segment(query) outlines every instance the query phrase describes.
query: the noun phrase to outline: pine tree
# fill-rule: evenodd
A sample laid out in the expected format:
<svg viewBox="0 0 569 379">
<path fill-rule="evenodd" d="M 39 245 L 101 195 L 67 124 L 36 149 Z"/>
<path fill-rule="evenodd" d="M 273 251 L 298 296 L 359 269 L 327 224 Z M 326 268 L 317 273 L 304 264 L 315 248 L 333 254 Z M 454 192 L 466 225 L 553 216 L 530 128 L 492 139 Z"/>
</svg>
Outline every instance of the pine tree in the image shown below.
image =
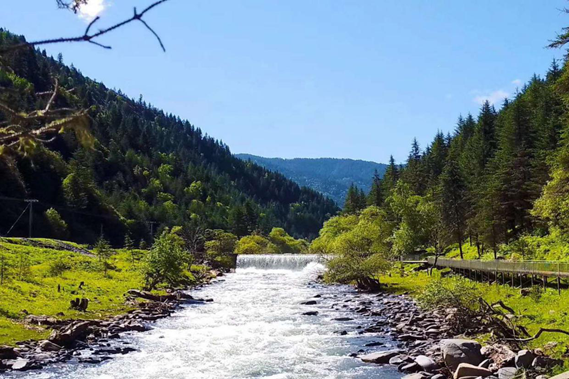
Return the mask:
<svg viewBox="0 0 569 379">
<path fill-rule="evenodd" d="M 373 177 L 372 182 L 371 188 L 367 198 L 367 205 L 374 206 L 378 206 L 378 207 L 382 206 L 384 201 L 384 197 L 382 191 L 382 180 L 379 174 L 376 169 Z"/>
<path fill-rule="evenodd" d="M 461 259 L 464 259 L 462 244 L 464 237 L 466 226 L 466 219 L 468 207 L 467 202 L 466 185 L 463 179 L 456 157 L 452 154 L 448 159 L 440 179 L 440 194 L 442 209 L 441 215 L 444 223 L 450 233 L 454 235 L 459 248 Z"/>
</svg>

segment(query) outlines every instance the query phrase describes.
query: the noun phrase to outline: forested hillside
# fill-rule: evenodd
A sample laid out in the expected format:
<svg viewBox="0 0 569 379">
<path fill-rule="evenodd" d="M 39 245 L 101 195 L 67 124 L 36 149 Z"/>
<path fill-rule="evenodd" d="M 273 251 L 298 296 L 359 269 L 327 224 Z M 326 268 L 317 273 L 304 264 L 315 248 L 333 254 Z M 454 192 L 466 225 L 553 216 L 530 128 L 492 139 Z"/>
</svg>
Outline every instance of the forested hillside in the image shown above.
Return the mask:
<svg viewBox="0 0 569 379">
<path fill-rule="evenodd" d="M 7 133 L 16 133 L 8 126 L 8 121 L 19 118 L 18 113 L 43 108 L 47 102 L 45 95 L 57 83 L 61 88 L 55 101 L 58 109 L 79 109 L 87 111 L 88 120 L 78 133 L 59 133 L 40 144 L 24 143 L 3 146 L 0 158 L 0 234 L 4 234 L 14 225 L 9 235 L 23 236 L 28 234 L 27 215 L 16 222 L 28 205 L 20 199 L 36 199 L 40 202 L 33 204 L 33 235 L 71 239 L 80 242 L 94 242 L 102 233 L 114 243 L 122 243 L 127 233 L 137 245 L 142 241 L 151 242 L 151 229 L 156 233 L 162 227 L 177 225 L 192 225 L 196 227 L 227 230 L 242 236 L 258 230 L 267 233 L 275 226 L 281 226 L 294 236 L 308 238 L 317 234 L 323 222 L 337 211 L 335 203 L 313 190 L 303 188 L 280 174 L 271 172 L 251 162 L 245 162 L 233 156 L 228 146 L 188 122 L 154 107 L 141 100 L 135 101 L 120 92 L 83 76 L 77 68 L 64 65 L 63 58 L 53 59 L 42 52 L 29 49 L 19 49 L 3 56 L 4 61 L 0 67 L 1 98 L 12 109 L 1 109 L 0 120 Z M 0 47 L 21 42 L 23 38 L 0 30 Z"/>
<path fill-rule="evenodd" d="M 423 151 L 415 140 L 403 168 L 391 163 L 382 180 L 374 180 L 366 203 L 355 190 L 347 198 L 344 214 L 327 222 L 312 246 L 313 250 L 344 255 L 335 266 L 342 272 L 347 266 L 341 264 L 342 258 L 350 259 L 353 270 L 365 276 L 374 271 L 373 262 L 380 264 L 384 259 L 426 250 L 438 256 L 455 248 L 457 257 L 492 259 L 500 257 L 511 259 L 569 259 L 569 136 L 567 126 L 569 98 L 569 71 L 554 62 L 544 77 L 534 76 L 512 99 L 504 101 L 497 109 L 487 102 L 482 106 L 479 115 L 460 117 L 453 134 L 438 133 Z M 338 278 L 345 274 L 336 272 Z"/>
<path fill-rule="evenodd" d="M 374 162 L 350 159 L 322 158 L 311 159 L 305 158 L 284 159 L 280 158 L 268 158 L 247 154 L 235 154 L 239 158 L 251 161 L 273 171 L 279 172 L 301 185 L 311 188 L 334 200 L 339 206 L 343 206 L 344 200 L 352 184 L 366 192 L 370 190 L 371 184 L 370 179 L 375 175 L 382 176 L 387 165 Z"/>
</svg>

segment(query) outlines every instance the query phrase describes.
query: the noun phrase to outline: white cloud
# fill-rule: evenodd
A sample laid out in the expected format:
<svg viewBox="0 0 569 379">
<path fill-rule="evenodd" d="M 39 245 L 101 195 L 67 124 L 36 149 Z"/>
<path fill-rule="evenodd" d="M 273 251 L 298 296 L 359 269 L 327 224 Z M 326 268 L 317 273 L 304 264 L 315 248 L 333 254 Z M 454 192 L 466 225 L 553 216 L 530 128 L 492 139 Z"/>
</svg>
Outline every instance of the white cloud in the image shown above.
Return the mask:
<svg viewBox="0 0 569 379">
<path fill-rule="evenodd" d="M 105 0 L 89 0 L 86 4 L 82 5 L 79 9 L 79 17 L 89 22 L 101 14 L 108 6 L 107 1 Z"/>
<path fill-rule="evenodd" d="M 522 85 L 522 81 L 520 79 L 516 79 L 512 81 L 512 85 L 513 84 L 518 87 Z"/>
<path fill-rule="evenodd" d="M 473 100 L 475 102 L 482 105 L 485 101 L 488 101 L 491 105 L 499 104 L 506 98 L 510 95 L 509 93 L 501 89 L 499 89 L 488 94 L 475 96 Z"/>
</svg>

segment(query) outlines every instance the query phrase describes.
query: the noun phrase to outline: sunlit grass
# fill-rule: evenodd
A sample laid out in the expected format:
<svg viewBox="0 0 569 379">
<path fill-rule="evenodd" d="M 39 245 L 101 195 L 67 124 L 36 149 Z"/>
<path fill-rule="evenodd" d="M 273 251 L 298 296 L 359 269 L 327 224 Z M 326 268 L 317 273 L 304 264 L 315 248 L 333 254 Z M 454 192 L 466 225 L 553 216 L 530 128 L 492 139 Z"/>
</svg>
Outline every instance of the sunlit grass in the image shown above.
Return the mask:
<svg viewBox="0 0 569 379">
<path fill-rule="evenodd" d="M 556 289 L 548 288 L 544 290 L 539 287 L 534 287 L 528 295 L 523 295 L 519 289 L 508 286 L 487 283 L 473 282 L 480 296 L 489 303 L 493 303 L 502 300 L 505 304 L 514 309 L 518 319 L 517 323 L 527 328 L 528 332 L 533 335 L 542 327 L 563 329 L 569 331 L 569 290 L 562 290 L 560 296 Z M 417 272 L 412 271 L 411 267 L 407 267 L 402 277 L 400 269 L 394 269 L 390 275 L 380 275 L 380 280 L 386 287 L 386 291 L 397 294 L 407 293 L 418 300 L 426 286 L 433 280 L 449 280 L 445 277 L 441 277 L 441 272 L 435 269 L 432 276 L 425 271 Z M 569 337 L 562 334 L 548 333 L 529 343 L 530 348 L 544 347 L 548 342 L 555 342 L 559 344 L 551 352 L 558 356 L 566 352 L 569 345 Z M 480 340 L 486 340 L 491 336 L 480 336 Z"/>
<path fill-rule="evenodd" d="M 1 240 L 0 245 L 0 253 L 7 263 L 4 282 L 0 287 L 0 344 L 9 344 L 31 338 L 43 338 L 49 333 L 44 330 L 30 329 L 21 322 L 27 314 L 55 316 L 62 318 L 100 318 L 124 312 L 131 308 L 124 301 L 124 294 L 130 289 L 143 287 L 143 278 L 137 261 L 133 261 L 131 253 L 119 250 L 109 260 L 110 268 L 106 276 L 97 258 L 62 250 L 41 248 L 29 246 L 21 240 Z M 87 312 L 70 310 L 70 300 L 77 297 L 84 297 L 90 300 Z M 53 272 L 53 264 L 57 261 L 70 268 L 58 274 Z M 45 240 L 42 244 L 49 245 L 51 241 Z"/>
</svg>

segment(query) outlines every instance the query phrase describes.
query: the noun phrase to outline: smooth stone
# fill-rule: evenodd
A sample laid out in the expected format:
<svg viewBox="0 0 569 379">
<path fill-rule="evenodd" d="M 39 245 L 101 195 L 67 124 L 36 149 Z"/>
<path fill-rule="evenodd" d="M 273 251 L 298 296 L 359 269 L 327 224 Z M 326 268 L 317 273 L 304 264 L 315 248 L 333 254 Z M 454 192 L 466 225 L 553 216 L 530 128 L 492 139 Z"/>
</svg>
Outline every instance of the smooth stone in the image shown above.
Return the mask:
<svg viewBox="0 0 569 379">
<path fill-rule="evenodd" d="M 515 378 L 518 371 L 518 369 L 513 367 L 504 367 L 498 370 L 498 378 L 501 379 L 513 379 Z M 562 379 L 569 379 L 569 375 L 567 377 Z"/>
<path fill-rule="evenodd" d="M 390 359 L 396 356 L 401 354 L 403 352 L 400 350 L 390 350 L 386 351 L 383 351 L 372 353 L 367 354 L 359 357 L 362 361 L 368 363 L 385 364 L 389 363 Z"/>
<path fill-rule="evenodd" d="M 414 361 L 420 366 L 422 367 L 422 369 L 428 372 L 432 372 L 438 368 L 438 366 L 433 359 L 424 355 L 420 355 L 416 357 Z"/>
<path fill-rule="evenodd" d="M 482 377 L 484 378 L 492 375 L 492 371 L 488 369 L 467 363 L 460 363 L 454 374 L 454 378 L 457 379 L 467 377 Z"/>
</svg>

